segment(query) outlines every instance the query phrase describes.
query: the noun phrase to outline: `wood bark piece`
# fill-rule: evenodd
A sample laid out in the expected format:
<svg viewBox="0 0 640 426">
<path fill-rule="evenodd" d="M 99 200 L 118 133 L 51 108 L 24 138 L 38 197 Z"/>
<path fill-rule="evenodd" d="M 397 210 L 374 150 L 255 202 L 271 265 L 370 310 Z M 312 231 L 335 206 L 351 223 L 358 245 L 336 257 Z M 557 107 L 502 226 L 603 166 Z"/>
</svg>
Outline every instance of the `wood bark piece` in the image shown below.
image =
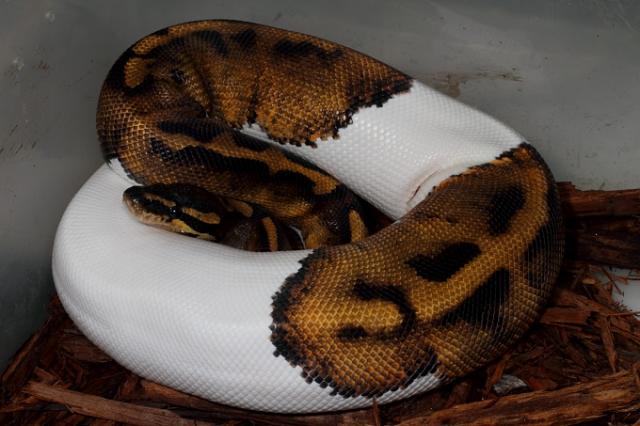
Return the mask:
<svg viewBox="0 0 640 426">
<path fill-rule="evenodd" d="M 169 410 L 141 406 L 81 393 L 63 388 L 32 381 L 24 387 L 23 392 L 43 400 L 63 404 L 75 413 L 110 420 L 145 426 L 199 426 L 212 425 L 212 423 L 184 419 Z"/>
<path fill-rule="evenodd" d="M 635 269 L 640 267 L 640 189 L 609 191 L 582 191 L 577 189 L 570 183 L 561 181 L 558 185 L 561 198 L 567 231 L 567 256 L 574 259 L 596 262 L 602 264 L 625 268 Z"/>
<path fill-rule="evenodd" d="M 600 328 L 602 341 L 606 352 L 610 367 L 613 372 L 617 372 L 617 363 L 618 355 L 615 349 L 615 344 L 613 334 L 611 330 L 609 317 L 599 317 L 598 321 Z"/>
<path fill-rule="evenodd" d="M 634 233 L 630 231 L 611 231 L 599 229 L 571 227 L 571 224 L 567 224 L 567 256 L 576 259 L 595 262 L 602 264 L 623 268 L 635 269 L 640 268 L 640 233 Z"/>
<path fill-rule="evenodd" d="M 618 190 L 611 191 L 593 190 L 587 190 L 585 191 L 576 189 L 574 185 L 569 182 L 559 182 L 558 186 L 564 208 L 568 216 L 575 217 L 606 216 L 627 216 L 640 215 L 640 189 Z"/>
<path fill-rule="evenodd" d="M 526 424 L 549 425 L 571 425 L 598 419 L 610 413 L 629 411 L 640 408 L 640 391 L 635 374 L 625 371 L 607 377 L 553 391 L 540 391 L 508 396 L 494 400 L 486 400 L 460 405 L 402 422 L 400 426 L 413 426 L 449 424 L 462 425 L 517 425 Z"/>
</svg>

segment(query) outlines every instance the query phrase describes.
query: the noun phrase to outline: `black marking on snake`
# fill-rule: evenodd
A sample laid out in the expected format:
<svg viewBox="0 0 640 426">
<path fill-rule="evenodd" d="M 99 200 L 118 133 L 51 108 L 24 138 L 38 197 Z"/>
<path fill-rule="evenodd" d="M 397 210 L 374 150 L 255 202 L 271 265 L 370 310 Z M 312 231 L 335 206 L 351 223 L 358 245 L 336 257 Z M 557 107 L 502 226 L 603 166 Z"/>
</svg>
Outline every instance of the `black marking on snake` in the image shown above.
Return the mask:
<svg viewBox="0 0 640 426">
<path fill-rule="evenodd" d="M 171 74 L 171 76 L 174 82 L 180 85 L 184 85 L 186 81 L 185 73 L 181 70 L 176 68 L 177 69 L 172 69 Z"/>
<path fill-rule="evenodd" d="M 510 291 L 510 274 L 507 269 L 501 268 L 496 271 L 468 297 L 459 305 L 441 317 L 438 321 L 441 325 L 448 326 L 455 324 L 457 321 L 462 320 L 472 325 L 484 328 L 497 328 L 500 326 L 501 318 L 500 312 L 503 304 L 507 302 Z"/>
<path fill-rule="evenodd" d="M 242 49 L 247 50 L 252 49 L 256 44 L 256 40 L 257 36 L 256 32 L 252 29 L 247 29 L 237 33 L 230 36 L 231 39 L 239 44 Z"/>
<path fill-rule="evenodd" d="M 100 145 L 104 159 L 109 162 L 112 160 L 117 159 L 118 155 L 118 148 L 127 130 L 125 126 L 119 123 L 119 127 L 110 127 L 106 129 L 101 127 L 98 128 L 98 136 L 101 143 Z"/>
<path fill-rule="evenodd" d="M 184 213 L 181 209 L 177 209 L 174 214 L 176 219 L 180 220 L 192 229 L 198 233 L 211 235 L 219 239 L 219 226 L 216 224 L 210 224 L 195 218 L 192 216 Z"/>
<path fill-rule="evenodd" d="M 136 55 L 144 58 L 161 58 L 165 56 L 174 57 L 174 53 L 179 52 L 186 48 L 192 46 L 188 43 L 189 39 L 186 35 L 181 37 L 177 37 L 172 39 L 167 42 L 154 47 L 144 54 Z"/>
<path fill-rule="evenodd" d="M 278 55 L 293 59 L 298 59 L 308 57 L 314 55 L 323 62 L 327 63 L 343 56 L 343 51 L 338 48 L 328 51 L 317 46 L 309 41 L 295 42 L 286 38 L 277 42 L 274 47 L 274 52 Z"/>
<path fill-rule="evenodd" d="M 352 325 L 348 325 L 343 327 L 339 330 L 337 335 L 338 339 L 348 341 L 360 340 L 365 337 L 369 337 L 369 333 L 361 326 Z"/>
<path fill-rule="evenodd" d="M 527 283 L 533 288 L 540 290 L 545 286 L 549 284 L 549 279 L 548 272 L 551 268 L 548 262 L 553 262 L 552 258 L 547 253 L 555 254 L 555 250 L 550 250 L 555 240 L 554 232 L 558 232 L 551 223 L 547 222 L 539 228 L 534 238 L 528 246 L 524 256 L 529 263 L 526 272 Z M 539 259 L 538 256 L 546 256 L 542 259 Z"/>
<path fill-rule="evenodd" d="M 261 251 L 269 251 L 270 246 L 269 242 L 270 240 L 269 236 L 276 237 L 279 235 L 272 235 L 261 219 L 258 229 L 258 235 Z"/>
<path fill-rule="evenodd" d="M 235 144 L 240 147 L 256 152 L 262 152 L 269 149 L 272 146 L 268 143 L 258 139 L 234 130 L 232 133 L 232 137 Z"/>
<path fill-rule="evenodd" d="M 174 156 L 171 148 L 158 138 L 154 137 L 150 138 L 151 153 L 157 156 L 159 156 L 162 161 L 167 162 L 172 161 Z"/>
<path fill-rule="evenodd" d="M 546 223 L 539 228 L 534 238 L 531 242 L 527 247 L 525 251 L 525 259 L 535 259 L 538 255 L 543 254 L 545 250 L 550 243 L 553 237 L 553 228 L 548 220 Z"/>
<path fill-rule="evenodd" d="M 460 242 L 449 245 L 437 254 L 419 254 L 406 261 L 409 266 L 413 268 L 420 277 L 430 281 L 441 282 L 445 282 L 472 260 L 480 254 L 480 249 L 476 244 L 467 242 Z"/>
<path fill-rule="evenodd" d="M 545 173 L 548 184 L 545 198 L 547 205 L 547 220 L 538 230 L 534 238 L 528 246 L 524 253 L 525 259 L 534 264 L 526 272 L 527 281 L 531 287 L 540 290 L 549 285 L 550 276 L 548 271 L 555 269 L 550 263 L 562 258 L 564 238 L 562 228 L 562 218 L 559 195 L 552 176 L 545 164 L 536 152 L 532 153 L 538 156 L 537 160 L 541 162 L 545 168 Z M 540 260 L 539 256 L 546 256 Z"/>
<path fill-rule="evenodd" d="M 250 101 L 247 111 L 246 122 L 250 125 L 255 123 L 257 119 L 257 110 L 259 102 L 258 84 L 254 83 Z"/>
<path fill-rule="evenodd" d="M 249 176 L 255 176 L 261 179 L 267 179 L 269 176 L 269 168 L 264 162 L 256 160 L 225 156 L 201 146 L 188 146 L 174 151 L 162 141 L 156 138 L 152 138 L 150 142 L 152 149 L 152 153 L 159 156 L 165 162 L 174 163 L 188 167 L 201 167 L 215 171 L 223 171 L 232 170 L 238 173 L 244 173 Z"/>
<path fill-rule="evenodd" d="M 511 220 L 516 213 L 525 206 L 525 197 L 523 189 L 518 186 L 510 186 L 495 193 L 492 197 L 487 208 L 489 232 L 493 236 L 501 235 L 506 232 L 509 228 Z"/>
<path fill-rule="evenodd" d="M 217 201 L 218 197 L 210 192 L 197 186 L 188 184 L 178 183 L 176 184 L 157 184 L 145 186 L 144 190 L 149 193 L 163 198 L 176 204 L 181 207 L 191 207 L 203 213 L 208 213 L 212 212 L 219 213 L 225 211 L 221 203 Z"/>
<path fill-rule="evenodd" d="M 228 47 L 223 37 L 219 32 L 212 30 L 202 30 L 190 33 L 183 36 L 174 38 L 167 42 L 159 45 L 150 50 L 147 53 L 136 56 L 147 58 L 158 58 L 167 57 L 172 58 L 189 48 L 194 48 L 199 49 L 204 48 L 208 49 L 213 48 L 217 54 L 224 56 L 228 56 Z"/>
<path fill-rule="evenodd" d="M 335 195 L 332 193 L 321 196 L 315 195 L 313 191 L 315 184 L 313 180 L 302 174 L 291 170 L 280 170 L 272 174 L 267 164 L 262 161 L 222 155 L 214 151 L 201 146 L 188 146 L 175 151 L 158 138 L 150 138 L 151 154 L 158 156 L 164 162 L 178 164 L 185 167 L 201 167 L 215 172 L 226 171 L 231 171 L 254 181 L 259 182 L 272 190 L 275 198 L 289 199 L 293 193 L 313 203 L 321 204 Z"/>
<path fill-rule="evenodd" d="M 310 255 L 299 261 L 301 267 L 294 273 L 287 277 L 280 289 L 273 297 L 271 317 L 272 315 L 273 322 L 270 328 L 272 332 L 271 336 L 271 340 L 276 349 L 273 356 L 282 356 L 294 366 L 303 365 L 305 358 L 299 350 L 297 344 L 289 334 L 290 321 L 288 317 L 288 309 L 297 302 L 297 298 L 293 296 L 294 289 L 304 294 L 308 293 L 311 289 L 306 286 L 304 280 L 314 262 L 326 257 L 326 249 L 321 248 L 313 251 Z"/>
<path fill-rule="evenodd" d="M 220 33 L 216 31 L 212 30 L 203 30 L 194 32 L 188 35 L 196 39 L 200 39 L 211 45 L 215 49 L 217 53 L 223 56 L 227 56 L 229 52 L 227 45 L 224 39 Z"/>
<path fill-rule="evenodd" d="M 371 95 L 370 105 L 374 105 L 380 107 L 393 96 L 393 94 L 401 92 L 408 89 L 405 81 L 403 80 L 393 82 L 390 89 L 388 88 L 389 84 L 383 80 L 378 80 L 373 83 L 374 91 L 372 97 Z"/>
<path fill-rule="evenodd" d="M 150 34 L 150 36 L 165 36 L 169 34 L 169 28 L 167 27 L 160 29 Z"/>
<path fill-rule="evenodd" d="M 350 99 L 350 106 L 348 111 L 351 115 L 357 111 L 360 107 L 369 107 L 375 105 L 379 108 L 396 94 L 408 91 L 411 87 L 412 83 L 412 79 L 405 75 L 401 75 L 405 78 L 395 80 L 385 79 L 372 80 L 364 78 L 355 82 L 348 88 L 347 93 Z M 368 97 L 364 95 L 371 93 Z"/>
<path fill-rule="evenodd" d="M 420 377 L 425 376 L 436 372 L 437 368 L 440 363 L 438 359 L 437 355 L 435 351 L 431 346 L 426 348 L 427 355 L 423 359 L 422 363 L 413 371 L 409 370 L 405 370 L 406 375 L 407 373 L 408 378 L 403 384 L 404 387 L 408 386 L 411 383 L 416 379 Z"/>
<path fill-rule="evenodd" d="M 389 302 L 396 305 L 403 318 L 401 323 L 395 330 L 390 333 L 384 333 L 376 334 L 377 338 L 382 339 L 393 338 L 397 337 L 402 338 L 409 334 L 414 327 L 417 321 L 417 315 L 415 310 L 411 305 L 404 291 L 401 287 L 394 285 L 381 285 L 369 283 L 358 278 L 352 290 L 358 298 L 363 301 L 380 300 Z"/>
<path fill-rule="evenodd" d="M 287 194 L 290 194 L 290 188 L 287 188 L 288 185 L 294 185 L 298 191 L 297 192 L 305 198 L 309 200 L 317 198 L 312 191 L 315 185 L 314 181 L 306 176 L 297 172 L 288 170 L 279 170 L 271 176 L 270 179 L 273 185 L 277 186 L 273 188 L 274 194 L 283 196 L 287 198 Z M 279 190 L 281 184 L 282 191 Z"/>
<path fill-rule="evenodd" d="M 142 92 L 152 86 L 153 81 L 150 75 L 145 76 L 144 80 L 139 84 L 134 87 L 129 87 L 126 83 L 126 78 L 125 74 L 126 65 L 132 58 L 139 57 L 146 57 L 146 55 L 137 55 L 132 48 L 129 48 L 119 57 L 111 68 L 105 80 L 105 85 L 108 84 L 113 86 L 115 90 L 122 90 L 125 94 L 130 95 Z"/>
<path fill-rule="evenodd" d="M 188 119 L 176 120 L 166 120 L 158 123 L 158 128 L 164 132 L 172 134 L 183 134 L 203 143 L 208 143 L 224 132 L 229 131 L 226 127 L 207 118 L 186 118 Z"/>
<path fill-rule="evenodd" d="M 315 171 L 326 176 L 330 176 L 329 173 L 317 166 L 313 163 L 289 151 L 281 149 L 282 154 L 289 160 L 302 166 L 305 168 Z M 280 149 L 277 146 L 276 149 Z"/>
</svg>

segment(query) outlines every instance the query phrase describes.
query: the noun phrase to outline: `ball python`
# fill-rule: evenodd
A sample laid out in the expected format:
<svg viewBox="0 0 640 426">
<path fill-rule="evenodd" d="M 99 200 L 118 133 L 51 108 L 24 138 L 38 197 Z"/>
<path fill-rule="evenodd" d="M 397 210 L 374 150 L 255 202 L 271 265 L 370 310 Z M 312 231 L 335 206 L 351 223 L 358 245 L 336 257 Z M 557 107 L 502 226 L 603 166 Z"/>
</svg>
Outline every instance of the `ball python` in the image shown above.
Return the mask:
<svg viewBox="0 0 640 426">
<path fill-rule="evenodd" d="M 210 20 L 173 25 L 142 38 L 119 57 L 105 78 L 97 109 L 97 131 L 106 162 L 72 200 L 58 228 L 53 255 L 54 279 L 63 304 L 83 332 L 113 358 L 139 375 L 208 399 L 245 408 L 282 412 L 314 412 L 361 407 L 407 397 L 459 378 L 498 357 L 530 328 L 551 292 L 562 259 L 563 241 L 559 200 L 553 176 L 538 152 L 512 129 L 485 114 L 437 92 L 400 71 L 345 46 L 308 35 L 246 22 Z M 370 228 L 367 204 L 387 215 L 393 223 L 379 230 Z M 257 252 L 228 247 L 237 228 L 236 242 Z M 167 232 L 143 225 L 140 221 L 177 232 Z"/>
</svg>

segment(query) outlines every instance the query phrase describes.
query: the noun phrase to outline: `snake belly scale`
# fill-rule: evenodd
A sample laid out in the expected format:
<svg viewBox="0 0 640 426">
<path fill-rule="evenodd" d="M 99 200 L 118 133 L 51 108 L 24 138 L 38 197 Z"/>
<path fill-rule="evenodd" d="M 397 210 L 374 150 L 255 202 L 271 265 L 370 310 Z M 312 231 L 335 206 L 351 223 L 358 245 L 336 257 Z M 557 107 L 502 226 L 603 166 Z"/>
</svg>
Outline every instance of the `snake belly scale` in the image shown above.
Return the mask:
<svg viewBox="0 0 640 426">
<path fill-rule="evenodd" d="M 126 183 L 110 171 L 98 171 L 72 203 L 60 226 L 54 250 L 54 278 L 63 303 L 83 331 L 120 362 L 144 376 L 219 402 L 255 409 L 286 412 L 322 411 L 367 406 L 375 396 L 382 403 L 425 391 L 468 373 L 498 357 L 530 328 L 550 294 L 562 261 L 563 239 L 559 200 L 553 176 L 537 151 L 510 128 L 488 116 L 439 93 L 395 69 L 357 51 L 316 37 L 255 24 L 232 21 L 199 21 L 172 26 L 140 39 L 115 62 L 103 85 L 97 112 L 98 135 L 108 165 L 136 185 L 123 192 L 127 206 L 141 221 L 215 242 L 204 242 L 141 226 L 125 211 L 119 221 L 155 243 L 148 247 L 123 234 L 119 248 L 105 246 L 117 264 L 80 273 L 102 256 L 74 248 L 83 237 L 91 246 L 91 232 L 101 232 L 102 222 L 79 232 L 70 221 L 94 204 L 108 226 L 98 188 L 119 193 Z M 102 272 L 114 286 L 112 302 L 109 293 L 72 284 L 77 275 L 98 282 Z M 382 230 L 372 229 L 365 206 L 370 203 L 394 221 Z M 245 229 L 244 247 L 266 253 L 251 253 L 223 246 L 240 223 Z M 121 313 L 118 319 L 101 314 L 112 309 Z M 135 297 L 146 303 L 124 308 Z M 202 250 L 213 253 L 203 261 Z"/>
</svg>

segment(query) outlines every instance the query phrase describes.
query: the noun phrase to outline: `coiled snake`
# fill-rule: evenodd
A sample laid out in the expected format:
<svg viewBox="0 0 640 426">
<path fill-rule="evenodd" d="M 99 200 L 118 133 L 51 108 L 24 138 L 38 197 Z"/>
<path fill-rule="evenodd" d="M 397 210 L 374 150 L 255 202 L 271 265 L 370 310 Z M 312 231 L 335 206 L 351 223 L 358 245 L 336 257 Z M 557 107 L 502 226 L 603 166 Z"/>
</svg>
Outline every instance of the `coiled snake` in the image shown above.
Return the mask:
<svg viewBox="0 0 640 426">
<path fill-rule="evenodd" d="M 118 199 L 129 184 L 104 166 L 86 184 L 71 203 L 59 227 L 53 254 L 54 277 L 60 297 L 73 319 L 89 337 L 121 363 L 141 375 L 212 400 L 254 409 L 288 412 L 320 411 L 369 405 L 375 396 L 382 403 L 427 390 L 470 372 L 500 355 L 530 327 L 549 295 L 560 266 L 563 244 L 558 196 L 553 178 L 537 151 L 506 125 L 431 89 L 399 71 L 343 46 L 310 36 L 255 24 L 231 21 L 201 21 L 172 26 L 140 39 L 115 62 L 103 86 L 97 112 L 98 135 L 109 166 L 138 186 L 125 190 L 126 207 L 144 222 L 218 242 L 195 240 L 139 224 Z M 368 217 L 369 202 L 395 222 L 374 233 Z M 260 250 L 296 249 L 261 254 L 229 247 L 219 242 Z"/>
</svg>

